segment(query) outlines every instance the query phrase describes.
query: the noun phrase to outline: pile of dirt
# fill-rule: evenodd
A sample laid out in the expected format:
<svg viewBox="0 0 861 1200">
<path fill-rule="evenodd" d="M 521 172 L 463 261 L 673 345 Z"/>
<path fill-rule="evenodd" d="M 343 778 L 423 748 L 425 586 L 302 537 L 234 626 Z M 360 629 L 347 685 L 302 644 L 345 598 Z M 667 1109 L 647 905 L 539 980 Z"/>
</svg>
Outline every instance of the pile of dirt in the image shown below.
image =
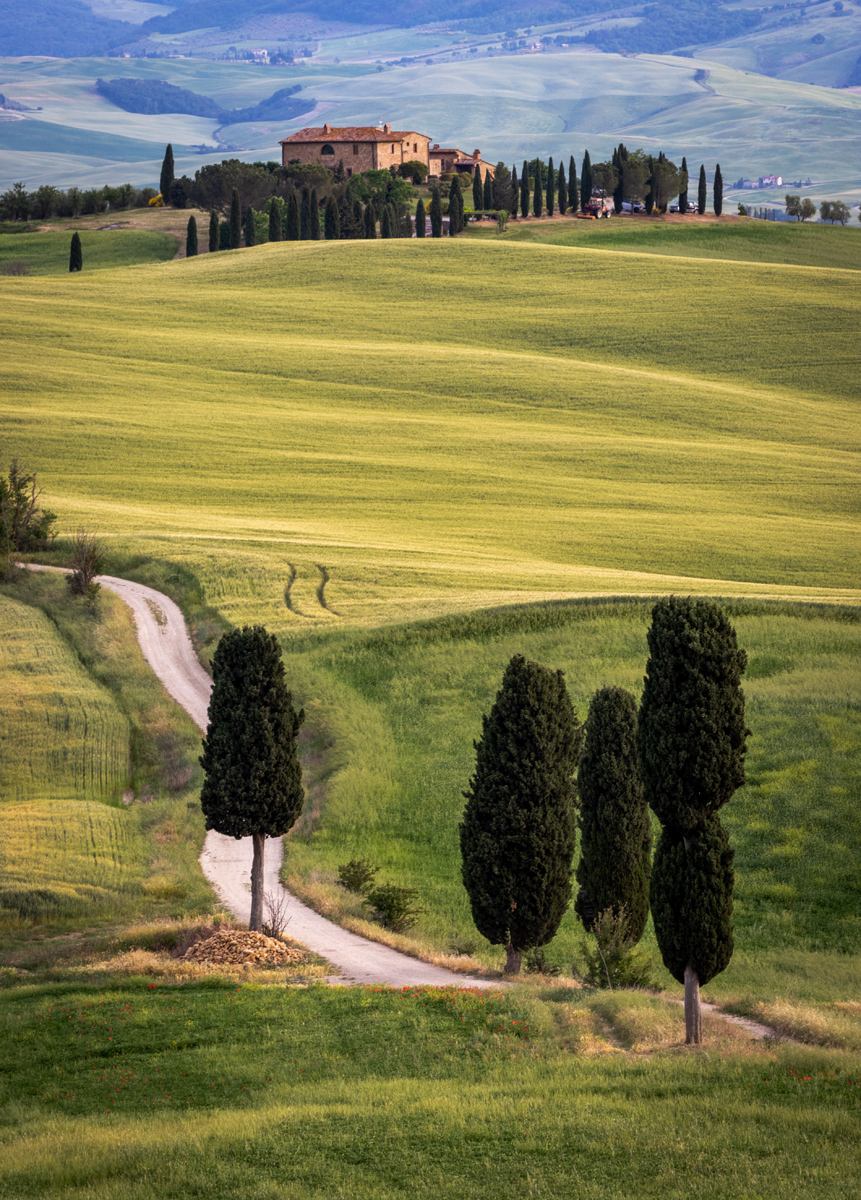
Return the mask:
<svg viewBox="0 0 861 1200">
<path fill-rule="evenodd" d="M 238 965 L 249 963 L 273 966 L 308 962 L 308 955 L 305 951 L 291 947 L 279 940 L 257 932 L 223 929 L 191 946 L 183 955 L 184 960 L 203 962 L 216 965 Z"/>
</svg>

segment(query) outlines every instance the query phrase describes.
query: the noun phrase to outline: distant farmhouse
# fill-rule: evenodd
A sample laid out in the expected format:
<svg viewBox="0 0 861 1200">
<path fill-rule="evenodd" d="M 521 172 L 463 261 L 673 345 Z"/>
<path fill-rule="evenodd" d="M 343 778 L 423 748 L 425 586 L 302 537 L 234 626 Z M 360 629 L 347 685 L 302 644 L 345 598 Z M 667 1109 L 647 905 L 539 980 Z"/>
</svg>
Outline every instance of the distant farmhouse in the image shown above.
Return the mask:
<svg viewBox="0 0 861 1200">
<path fill-rule="evenodd" d="M 339 161 L 343 161 L 347 175 L 373 169 L 387 169 L 412 161 L 417 161 L 427 166 L 430 177 L 437 177 L 446 172 L 477 175 L 483 180 L 487 174 L 493 176 L 494 168 L 483 161 L 479 149 L 468 155 L 456 148 L 441 148 L 437 142 L 432 148 L 429 137 L 414 131 L 393 130 L 388 123 L 376 127 L 370 126 L 334 128 L 327 123 L 322 127 L 309 127 L 281 140 L 283 166 L 296 160 L 304 164 L 317 162 L 335 169 Z"/>
</svg>

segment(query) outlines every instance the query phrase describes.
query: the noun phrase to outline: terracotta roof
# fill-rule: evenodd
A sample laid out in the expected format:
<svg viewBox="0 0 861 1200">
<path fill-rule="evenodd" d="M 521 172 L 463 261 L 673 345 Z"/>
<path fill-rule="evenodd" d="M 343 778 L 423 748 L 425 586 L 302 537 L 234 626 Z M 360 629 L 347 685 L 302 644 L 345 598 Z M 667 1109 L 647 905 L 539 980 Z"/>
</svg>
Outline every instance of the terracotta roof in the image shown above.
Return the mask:
<svg viewBox="0 0 861 1200">
<path fill-rule="evenodd" d="M 375 126 L 331 128 L 333 127 L 311 127 L 301 130 L 287 138 L 281 140 L 279 144 L 318 142 L 382 142 L 401 141 L 414 136 L 425 137 L 415 131 L 401 131 L 381 129 Z"/>
<path fill-rule="evenodd" d="M 445 148 L 433 147 L 429 149 L 429 154 L 436 155 L 449 155 L 447 154 L 463 155 L 464 152 L 456 148 Z"/>
</svg>

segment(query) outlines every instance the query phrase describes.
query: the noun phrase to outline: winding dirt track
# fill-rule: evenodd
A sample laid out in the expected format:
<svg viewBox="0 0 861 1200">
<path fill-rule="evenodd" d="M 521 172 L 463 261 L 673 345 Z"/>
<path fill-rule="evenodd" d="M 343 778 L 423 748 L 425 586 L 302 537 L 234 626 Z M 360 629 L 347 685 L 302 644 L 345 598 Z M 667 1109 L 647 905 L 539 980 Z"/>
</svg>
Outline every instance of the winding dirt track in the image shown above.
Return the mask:
<svg viewBox="0 0 861 1200">
<path fill-rule="evenodd" d="M 284 895 L 288 918 L 287 933 L 341 970 L 340 983 L 386 984 L 392 986 L 425 985 L 472 987 L 494 987 L 496 983 L 445 970 L 356 935 L 322 917 L 285 890 L 278 877 L 283 858 L 283 839 L 267 839 L 264 880 L 264 891 Z M 206 730 L 208 705 L 212 682 L 197 660 L 181 611 L 171 599 L 149 587 L 115 577 L 101 575 L 98 582 L 121 597 L 132 610 L 143 655 L 170 695 L 187 711 L 202 731 Z M 250 908 L 251 837 L 239 840 L 209 831 L 200 860 L 203 872 L 227 908 L 239 919 L 247 920 Z"/>
</svg>

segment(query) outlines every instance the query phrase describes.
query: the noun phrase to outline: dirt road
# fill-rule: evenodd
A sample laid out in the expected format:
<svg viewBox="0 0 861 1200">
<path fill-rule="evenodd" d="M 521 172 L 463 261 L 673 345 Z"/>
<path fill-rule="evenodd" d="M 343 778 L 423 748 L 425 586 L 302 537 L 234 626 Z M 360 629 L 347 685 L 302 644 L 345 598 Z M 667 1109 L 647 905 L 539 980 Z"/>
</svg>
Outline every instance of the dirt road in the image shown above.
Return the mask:
<svg viewBox="0 0 861 1200">
<path fill-rule="evenodd" d="M 278 877 L 283 857 L 283 839 L 267 839 L 264 878 L 265 891 L 283 894 L 289 922 L 286 928 L 287 933 L 341 970 L 340 982 L 373 983 L 401 987 L 410 985 L 499 986 L 493 982 L 463 975 L 429 964 L 349 932 L 320 916 L 285 890 Z M 166 596 L 144 585 L 110 576 L 100 576 L 98 582 L 121 597 L 132 609 L 144 657 L 171 696 L 186 709 L 203 732 L 206 728 L 211 679 L 198 662 L 180 608 Z M 207 835 L 201 859 L 202 870 L 227 908 L 240 920 L 248 920 L 250 904 L 251 837 L 238 840 L 210 831 Z"/>
</svg>

